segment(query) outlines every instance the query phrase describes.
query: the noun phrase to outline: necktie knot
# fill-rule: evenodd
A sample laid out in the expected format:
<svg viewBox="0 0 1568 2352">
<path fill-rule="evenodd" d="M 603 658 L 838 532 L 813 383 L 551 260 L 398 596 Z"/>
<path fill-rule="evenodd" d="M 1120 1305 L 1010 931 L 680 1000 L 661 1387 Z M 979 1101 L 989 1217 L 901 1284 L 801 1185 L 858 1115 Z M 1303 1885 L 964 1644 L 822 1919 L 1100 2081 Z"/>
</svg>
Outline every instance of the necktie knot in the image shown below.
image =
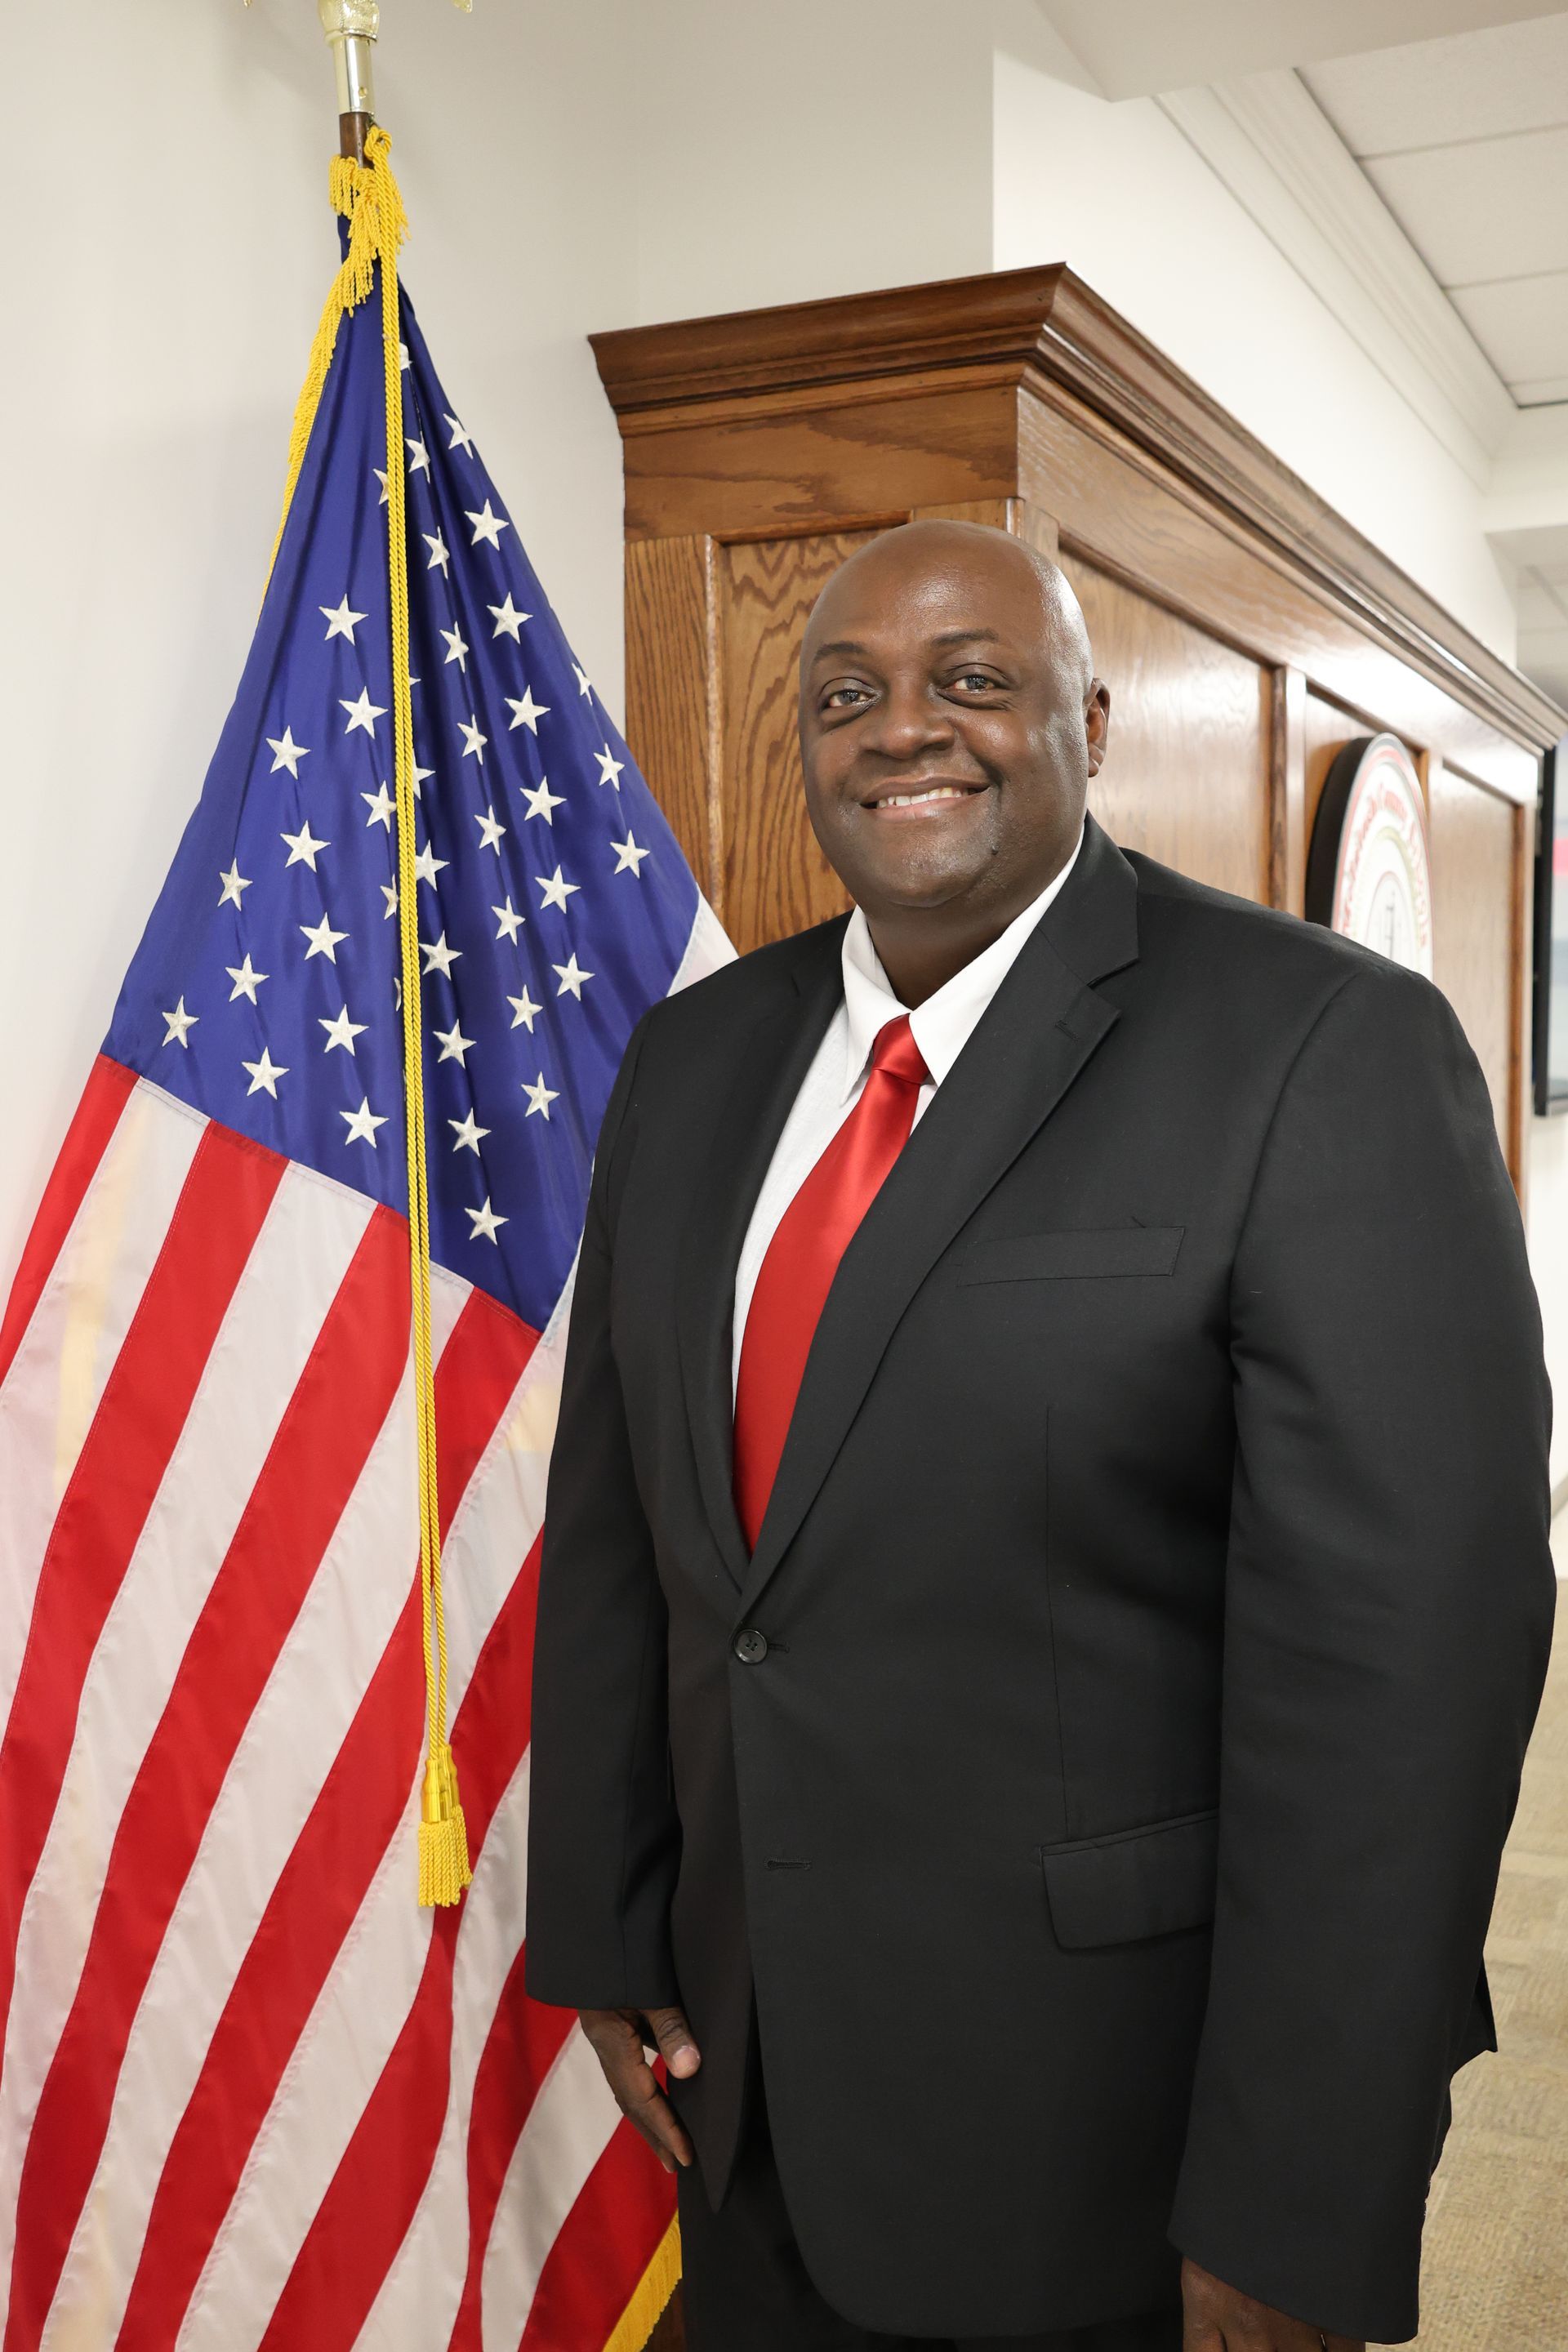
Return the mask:
<svg viewBox="0 0 1568 2352">
<path fill-rule="evenodd" d="M 912 1034 L 910 1017 L 907 1013 L 885 1024 L 873 1042 L 871 1069 L 917 1088 L 929 1079 L 930 1072 Z"/>
</svg>

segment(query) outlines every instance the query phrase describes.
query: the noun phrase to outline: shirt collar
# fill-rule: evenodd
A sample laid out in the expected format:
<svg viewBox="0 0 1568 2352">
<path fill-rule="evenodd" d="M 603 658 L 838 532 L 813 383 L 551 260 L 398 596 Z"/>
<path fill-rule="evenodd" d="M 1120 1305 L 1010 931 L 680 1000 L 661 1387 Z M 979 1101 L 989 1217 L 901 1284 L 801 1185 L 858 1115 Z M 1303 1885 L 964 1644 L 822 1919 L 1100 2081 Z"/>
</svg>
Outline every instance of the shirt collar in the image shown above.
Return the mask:
<svg viewBox="0 0 1568 2352">
<path fill-rule="evenodd" d="M 910 1014 L 911 1032 L 935 1084 L 942 1083 L 1034 929 L 1065 886 L 1081 853 L 1082 833 L 1069 857 L 1054 878 L 995 940 Z M 847 1100 L 861 1081 L 879 1029 L 909 1010 L 900 1002 L 877 955 L 863 910 L 855 908 L 841 943 L 847 1040 L 842 1099 Z"/>
</svg>

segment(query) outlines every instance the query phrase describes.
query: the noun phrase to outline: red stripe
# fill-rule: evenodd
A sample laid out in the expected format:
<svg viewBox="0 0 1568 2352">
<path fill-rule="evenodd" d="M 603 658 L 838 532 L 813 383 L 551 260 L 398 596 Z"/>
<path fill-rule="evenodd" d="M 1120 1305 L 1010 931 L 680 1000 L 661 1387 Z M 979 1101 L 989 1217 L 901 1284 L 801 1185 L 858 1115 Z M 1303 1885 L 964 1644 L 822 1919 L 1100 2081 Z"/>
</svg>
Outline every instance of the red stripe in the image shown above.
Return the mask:
<svg viewBox="0 0 1568 2352">
<path fill-rule="evenodd" d="M 259 2352 L 350 2352 L 410 2225 L 436 2156 L 447 2104 L 450 2063 L 453 1960 L 462 1908 L 437 1913 L 422 1979 L 401 2032 L 320 2207 L 259 2347 Z M 540 1542 L 536 1539 L 489 1633 L 453 1730 L 471 1848 L 477 1854 L 527 1744 Z"/>
<path fill-rule="evenodd" d="M 668 2227 L 674 2210 L 674 2185 L 631 2126 L 622 2123 L 613 2136 L 550 2249 L 517 2352 L 562 2352 L 562 2347 L 598 2352 L 619 2322 Z"/>
<path fill-rule="evenodd" d="M 0 1852 L 0 2037 L 8 2015 L 22 1907 L 47 1835 L 71 1747 L 80 1693 L 94 1649 L 184 1426 L 229 1303 L 287 1164 L 278 1154 L 211 1123 L 203 1133 L 158 1258 L 105 1388 L 55 1522 L 43 1562 L 20 1677 L 0 1750 L 0 1816 L 7 1829 Z"/>
<path fill-rule="evenodd" d="M 531 2002 L 523 1990 L 525 1951 L 519 1949 L 491 2024 L 476 2077 L 468 2142 L 469 2265 L 447 2352 L 482 2352 L 481 2292 L 484 2260 L 505 2176 L 527 2115 L 574 2021 L 571 2011 Z"/>
<path fill-rule="evenodd" d="M 416 1574 L 405 1608 L 246 1955 L 163 2169 L 116 2352 L 171 2352 L 204 2266 L 289 2061 L 407 1806 L 422 1737 L 422 1663 Z M 437 1370 L 438 1475 L 446 1527 L 510 1400 L 538 1336 L 478 1292 L 460 1314 Z"/>
<path fill-rule="evenodd" d="M 47 1279 L 137 1079 L 132 1072 L 101 1055 L 95 1062 L 53 1170 L 21 1256 L 0 1330 L 0 1383 L 5 1379 Z"/>
<path fill-rule="evenodd" d="M 80 1979 L 43 2089 L 23 2164 L 5 2352 L 37 2342 L 107 2132 L 120 2069 L 139 2004 L 236 1751 L 395 1398 L 408 1357 L 409 1304 L 405 1224 L 391 1210 L 374 1211 L 286 1407 L 259 1476 L 190 1636 L 163 1716 L 144 1754 L 121 1817 Z"/>
</svg>

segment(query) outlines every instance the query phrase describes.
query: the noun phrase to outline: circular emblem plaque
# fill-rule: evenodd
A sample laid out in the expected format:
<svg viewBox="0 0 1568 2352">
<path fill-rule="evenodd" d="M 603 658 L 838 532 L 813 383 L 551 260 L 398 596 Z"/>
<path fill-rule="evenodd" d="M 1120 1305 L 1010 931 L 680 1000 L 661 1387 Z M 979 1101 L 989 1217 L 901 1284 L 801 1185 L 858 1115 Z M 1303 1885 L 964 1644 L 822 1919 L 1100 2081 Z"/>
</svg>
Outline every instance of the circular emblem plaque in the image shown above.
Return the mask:
<svg viewBox="0 0 1568 2352">
<path fill-rule="evenodd" d="M 1313 919 L 1429 978 L 1433 971 L 1430 873 L 1424 800 L 1417 773 L 1402 742 L 1385 733 L 1348 742 L 1336 756 L 1327 777 L 1315 820 L 1307 873 L 1306 913 Z"/>
</svg>

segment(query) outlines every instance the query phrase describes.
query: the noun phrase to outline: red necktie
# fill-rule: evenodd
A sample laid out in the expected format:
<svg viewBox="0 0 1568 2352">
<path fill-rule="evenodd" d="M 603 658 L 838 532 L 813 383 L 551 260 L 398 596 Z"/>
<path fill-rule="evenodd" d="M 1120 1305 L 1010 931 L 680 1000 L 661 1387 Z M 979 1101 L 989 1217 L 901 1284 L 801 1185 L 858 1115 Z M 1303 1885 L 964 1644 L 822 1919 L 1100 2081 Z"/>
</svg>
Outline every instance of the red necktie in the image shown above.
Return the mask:
<svg viewBox="0 0 1568 2352">
<path fill-rule="evenodd" d="M 748 1547 L 754 1550 L 816 1328 L 839 1261 L 911 1132 L 921 1087 L 930 1076 L 905 1014 L 883 1026 L 876 1038 L 869 1072 L 860 1098 L 799 1189 L 777 1227 L 765 1254 L 747 1315 L 737 1381 L 734 1435 L 734 1493 Z"/>
</svg>

